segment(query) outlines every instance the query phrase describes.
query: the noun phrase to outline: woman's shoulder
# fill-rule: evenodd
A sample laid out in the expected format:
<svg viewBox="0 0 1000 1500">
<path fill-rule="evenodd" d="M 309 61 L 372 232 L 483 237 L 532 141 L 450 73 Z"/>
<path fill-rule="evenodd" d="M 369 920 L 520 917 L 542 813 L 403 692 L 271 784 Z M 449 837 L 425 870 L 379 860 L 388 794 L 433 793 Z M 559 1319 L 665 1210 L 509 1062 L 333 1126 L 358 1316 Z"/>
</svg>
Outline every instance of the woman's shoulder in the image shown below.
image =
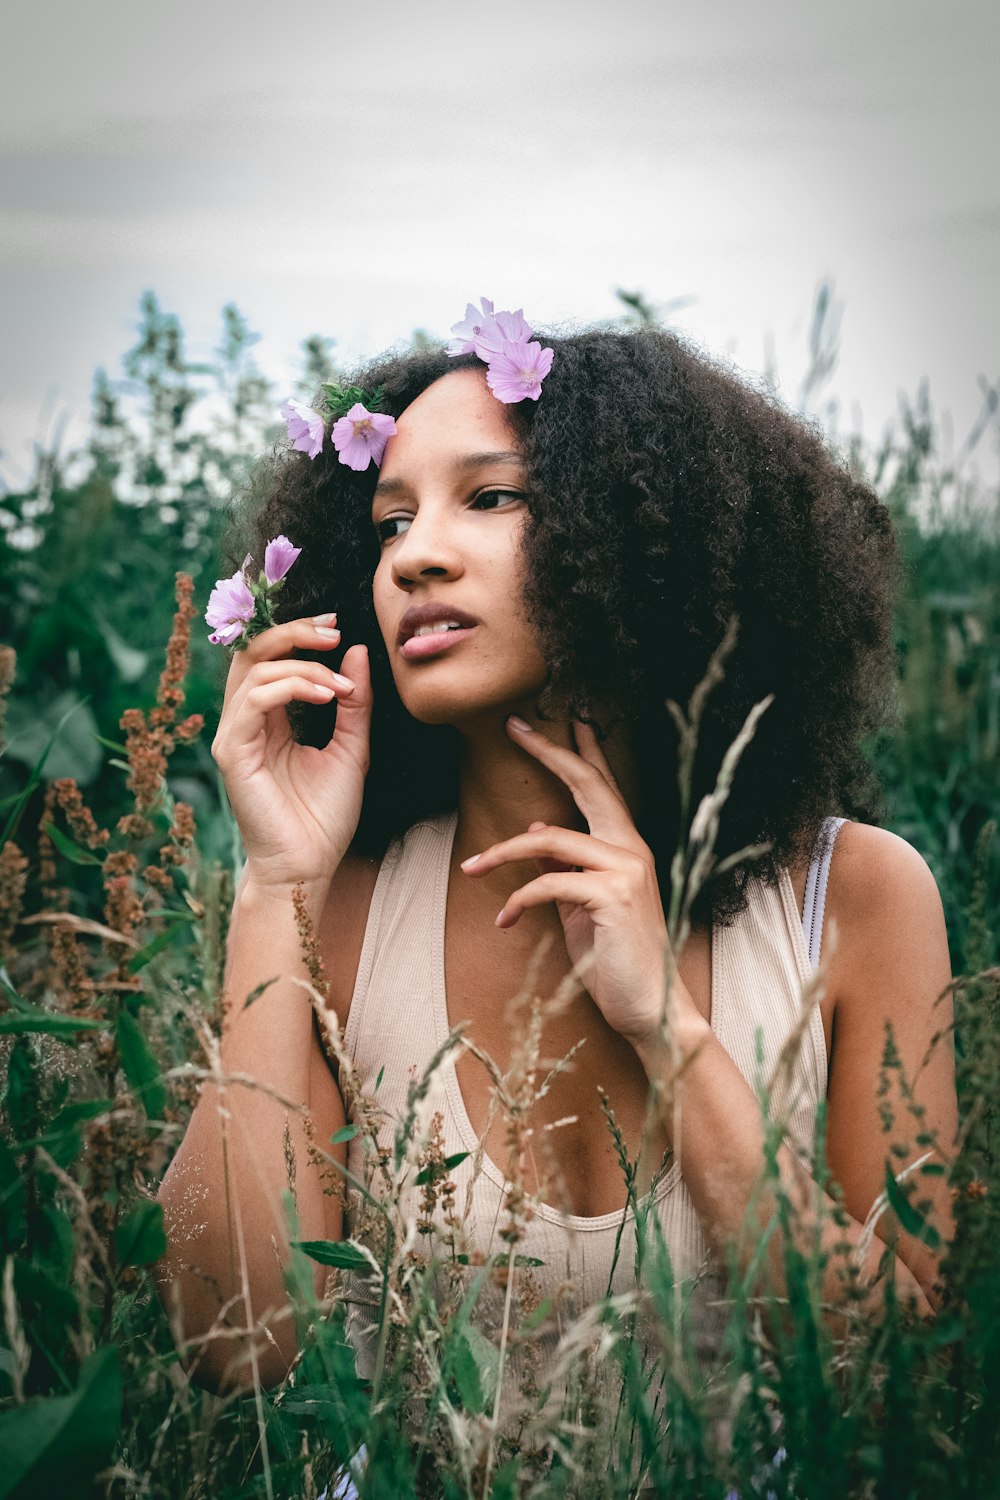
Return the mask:
<svg viewBox="0 0 1000 1500">
<path fill-rule="evenodd" d="M 923 856 L 909 841 L 882 827 L 849 821 L 840 826 L 831 857 L 826 902 L 824 947 L 831 946 L 830 986 L 836 991 L 839 1010 L 852 999 L 866 1009 L 891 1009 L 924 988 L 936 995 L 949 978 L 947 936 L 942 903 L 935 877 Z"/>
<path fill-rule="evenodd" d="M 831 857 L 827 900 L 828 910 L 834 910 L 853 925 L 868 926 L 884 921 L 894 911 L 926 912 L 927 908 L 940 908 L 940 897 L 933 873 L 921 853 L 905 839 L 887 829 L 865 823 L 846 821 L 839 828 Z"/>
</svg>

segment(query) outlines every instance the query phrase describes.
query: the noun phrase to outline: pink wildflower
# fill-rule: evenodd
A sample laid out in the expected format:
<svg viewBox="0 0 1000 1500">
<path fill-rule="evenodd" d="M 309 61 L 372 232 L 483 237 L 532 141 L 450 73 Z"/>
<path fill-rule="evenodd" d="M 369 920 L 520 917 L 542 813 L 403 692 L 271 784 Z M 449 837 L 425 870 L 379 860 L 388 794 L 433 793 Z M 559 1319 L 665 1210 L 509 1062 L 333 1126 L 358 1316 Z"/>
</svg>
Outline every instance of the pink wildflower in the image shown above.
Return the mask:
<svg viewBox="0 0 1000 1500">
<path fill-rule="evenodd" d="M 295 450 L 307 453 L 310 459 L 314 459 L 321 451 L 324 433 L 324 420 L 321 414 L 291 397 L 280 409 L 280 415 L 286 422 L 289 441 Z"/>
<path fill-rule="evenodd" d="M 537 400 L 541 393 L 541 382 L 550 371 L 554 352 L 550 347 L 543 349 L 538 342 L 514 343 L 504 340 L 500 352 L 491 356 L 487 370 L 487 381 L 495 397 L 503 403 L 512 404 L 527 398 Z"/>
<path fill-rule="evenodd" d="M 266 584 L 272 585 L 283 579 L 300 554 L 302 548 L 296 548 L 285 535 L 280 535 L 267 543 L 264 559 L 264 569 Z"/>
<path fill-rule="evenodd" d="M 339 461 L 357 471 L 365 470 L 371 460 L 380 465 L 388 439 L 398 431 L 392 416 L 370 412 L 358 401 L 334 425 L 331 431 L 333 444 L 339 455 Z"/>
<path fill-rule="evenodd" d="M 228 579 L 218 580 L 211 594 L 205 616 L 206 621 L 213 631 L 209 638 L 210 643 L 228 645 L 232 643 L 243 633 L 245 625 L 255 616 L 255 602 L 241 570 Z"/>
<path fill-rule="evenodd" d="M 533 331 L 523 316 L 523 310 L 519 309 L 515 312 L 503 311 L 486 320 L 474 339 L 474 348 L 477 355 L 488 364 L 501 353 L 505 341 L 517 345 L 527 344 L 533 338 Z"/>
<path fill-rule="evenodd" d="M 494 317 L 494 302 L 482 296 L 481 301 L 482 312 L 478 311 L 472 303 L 467 304 L 465 320 L 452 325 L 451 332 L 457 336 L 448 344 L 447 353 L 452 357 L 476 351 L 475 342 L 485 323 Z"/>
</svg>

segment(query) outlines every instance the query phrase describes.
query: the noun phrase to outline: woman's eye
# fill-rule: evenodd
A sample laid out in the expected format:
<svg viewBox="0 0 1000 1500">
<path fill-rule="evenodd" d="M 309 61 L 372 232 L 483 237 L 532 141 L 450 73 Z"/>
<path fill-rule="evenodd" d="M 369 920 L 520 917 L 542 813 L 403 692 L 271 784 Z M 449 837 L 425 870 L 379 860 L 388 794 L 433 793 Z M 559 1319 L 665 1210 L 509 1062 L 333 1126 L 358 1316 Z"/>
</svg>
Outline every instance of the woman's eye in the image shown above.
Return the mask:
<svg viewBox="0 0 1000 1500">
<path fill-rule="evenodd" d="M 473 503 L 477 505 L 485 501 L 496 500 L 500 502 L 508 500 L 524 499 L 522 492 L 498 490 L 489 490 L 483 492 L 478 495 Z"/>
<path fill-rule="evenodd" d="M 492 509 L 509 501 L 524 500 L 523 492 L 492 489 L 480 493 L 472 500 L 472 506 Z M 414 517 L 407 515 L 401 515 L 387 518 L 374 526 L 377 538 L 381 542 L 397 537 L 400 533 L 392 528 L 398 527 L 401 523 L 410 523 Z"/>
<path fill-rule="evenodd" d="M 398 534 L 387 529 L 403 521 L 408 521 L 412 518 L 404 516 L 390 517 L 383 521 L 376 524 L 375 529 L 377 538 L 381 542 Z"/>
</svg>

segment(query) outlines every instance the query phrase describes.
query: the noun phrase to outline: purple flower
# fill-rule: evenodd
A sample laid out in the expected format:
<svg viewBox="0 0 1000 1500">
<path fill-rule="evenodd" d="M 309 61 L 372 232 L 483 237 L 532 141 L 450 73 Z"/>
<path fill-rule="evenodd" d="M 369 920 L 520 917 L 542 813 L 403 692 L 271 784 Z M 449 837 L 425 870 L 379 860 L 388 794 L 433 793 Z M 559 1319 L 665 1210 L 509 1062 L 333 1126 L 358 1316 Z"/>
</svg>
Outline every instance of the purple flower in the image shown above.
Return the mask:
<svg viewBox="0 0 1000 1500">
<path fill-rule="evenodd" d="M 280 535 L 267 543 L 264 559 L 264 569 L 266 584 L 272 585 L 283 579 L 300 554 L 302 548 L 296 548 L 285 535 Z"/>
<path fill-rule="evenodd" d="M 396 433 L 396 424 L 391 416 L 370 412 L 359 402 L 334 424 L 331 433 L 333 444 L 339 455 L 339 461 L 357 471 L 365 470 L 371 460 L 380 466 L 388 438 Z"/>
<path fill-rule="evenodd" d="M 537 400 L 541 393 L 541 382 L 550 371 L 554 352 L 550 347 L 543 349 L 538 342 L 514 343 L 504 340 L 501 352 L 491 356 L 487 370 L 487 381 L 491 390 L 499 401 L 509 404 L 528 398 Z"/>
<path fill-rule="evenodd" d="M 254 618 L 255 602 L 241 570 L 228 579 L 218 580 L 211 594 L 205 616 L 206 621 L 213 631 L 209 638 L 212 644 L 231 645 L 243 633 L 245 625 Z"/>
<path fill-rule="evenodd" d="M 472 303 L 467 304 L 465 320 L 452 326 L 451 332 L 458 336 L 450 342 L 446 352 L 452 357 L 476 351 L 475 342 L 484 324 L 493 318 L 494 312 L 493 302 L 485 297 L 481 297 L 482 312 L 478 311 Z"/>
<path fill-rule="evenodd" d="M 287 424 L 288 438 L 295 450 L 307 453 L 310 459 L 314 459 L 321 451 L 324 433 L 324 420 L 321 414 L 291 397 L 280 409 L 280 414 Z"/>
<path fill-rule="evenodd" d="M 515 312 L 503 311 L 486 320 L 474 339 L 475 352 L 483 360 L 489 363 L 502 352 L 504 341 L 514 344 L 526 344 L 533 338 L 533 331 L 524 318 L 523 309 Z"/>
</svg>

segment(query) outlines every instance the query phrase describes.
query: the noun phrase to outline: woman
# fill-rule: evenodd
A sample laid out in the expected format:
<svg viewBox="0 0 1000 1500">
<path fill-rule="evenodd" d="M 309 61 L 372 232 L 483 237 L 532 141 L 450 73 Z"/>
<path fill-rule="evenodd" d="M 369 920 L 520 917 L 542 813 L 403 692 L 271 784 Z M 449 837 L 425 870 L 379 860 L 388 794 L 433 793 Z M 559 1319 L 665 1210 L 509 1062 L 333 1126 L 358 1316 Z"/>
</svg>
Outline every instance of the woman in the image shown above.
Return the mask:
<svg viewBox="0 0 1000 1500">
<path fill-rule="evenodd" d="M 584 1043 L 535 1108 L 535 1150 L 509 1161 L 505 1121 L 490 1116 L 491 1079 L 472 1050 L 444 1066 L 441 1100 L 444 1153 L 473 1153 L 453 1173 L 461 1197 L 471 1187 L 476 1246 L 489 1243 L 515 1174 L 536 1197 L 516 1248 L 575 1278 L 582 1303 L 628 1284 L 633 1260 L 612 1253 L 627 1194 L 597 1088 L 603 1088 L 634 1159 L 652 1085 L 670 1076 L 675 1105 L 658 1116 L 642 1167 L 679 1276 L 720 1261 L 742 1225 L 765 1159 L 755 1075 L 758 1039 L 769 1072 L 796 1031 L 802 1042 L 772 1101 L 790 1125 L 780 1172 L 801 1203 L 817 1102 L 826 1098 L 826 1160 L 867 1282 L 892 1238 L 896 1287 L 925 1314 L 936 1305 L 937 1254 L 884 1212 L 869 1245 L 863 1225 L 886 1179 L 878 1085 L 888 1022 L 927 1129 L 949 1150 L 957 1121 L 949 1045 L 928 1046 L 950 1020 L 938 1000 L 951 977 L 940 897 L 922 857 L 874 823 L 879 800 L 861 743 L 885 719 L 891 699 L 894 549 L 889 516 L 873 492 L 833 459 L 810 427 L 667 333 L 594 331 L 551 340 L 551 366 L 521 400 L 500 382 L 487 303 L 463 354 L 407 354 L 366 369 L 360 382 L 394 429 L 363 471 L 351 468 L 323 431 L 259 471 L 248 550 L 282 532 L 302 550 L 280 596 L 282 621 L 233 654 L 215 746 L 247 856 L 229 935 L 223 1069 L 259 1080 L 265 1090 L 229 1086 L 225 1150 L 216 1090 L 205 1089 L 160 1196 L 177 1226 L 195 1173 L 205 1192 L 199 1233 L 172 1231 L 168 1261 L 187 1334 L 215 1329 L 199 1365 L 204 1379 L 280 1381 L 296 1349 L 281 1273 L 286 1241 L 281 1204 L 293 1156 L 300 1238 L 336 1240 L 357 1230 L 323 1186 L 313 1150 L 346 1123 L 344 1101 L 294 976 L 303 972 L 291 890 L 301 882 L 353 1069 L 391 1115 L 454 1025 L 507 1072 L 516 1046 L 506 1008 L 529 974 L 542 997 L 573 977 L 542 1038 L 548 1059 Z M 719 816 L 718 854 L 764 845 L 754 860 L 716 868 L 694 900 L 690 936 L 676 955 L 667 940 L 672 854 L 752 706 L 768 698 Z M 686 805 L 678 792 L 678 730 L 666 703 L 686 704 L 735 615 L 739 634 L 702 714 Z M 371 1309 L 352 1310 L 359 1371 L 371 1373 L 378 1331 Z M 927 1218 L 947 1241 L 950 1203 L 942 1177 L 926 1178 Z M 799 1016 L 822 933 L 825 888 L 825 987 L 810 1015 Z M 663 995 L 674 958 L 670 1052 L 659 1043 Z M 331 1148 L 360 1177 L 360 1139 Z M 706 1349 L 719 1334 L 705 1303 L 698 1331 Z M 904 1139 L 916 1132 L 897 1093 L 892 1099 Z M 288 1104 L 307 1106 L 312 1136 Z M 801 922 L 809 895 L 812 954 Z"/>
</svg>

